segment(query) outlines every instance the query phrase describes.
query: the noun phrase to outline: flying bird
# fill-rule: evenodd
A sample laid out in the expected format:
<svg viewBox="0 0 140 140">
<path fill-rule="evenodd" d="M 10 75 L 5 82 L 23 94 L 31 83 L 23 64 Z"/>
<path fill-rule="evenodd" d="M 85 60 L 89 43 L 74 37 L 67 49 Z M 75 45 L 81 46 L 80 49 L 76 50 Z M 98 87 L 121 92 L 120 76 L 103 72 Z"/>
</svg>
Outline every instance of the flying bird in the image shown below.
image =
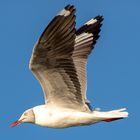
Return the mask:
<svg viewBox="0 0 140 140">
<path fill-rule="evenodd" d="M 45 103 L 42 105 L 36 106 L 25 111 L 18 120 L 11 124 L 11 127 L 13 127 L 23 123 L 31 123 L 42 126 L 46 127 L 55 128 L 63 128 L 75 126 L 88 125 L 94 124 L 98 122 L 110 122 L 116 120 L 125 118 L 128 116 L 128 112 L 125 112 L 126 108 L 104 112 L 95 109 L 91 109 L 90 104 L 87 98 L 86 93 L 87 89 L 86 70 L 87 60 L 89 55 L 94 48 L 97 40 L 99 36 L 100 29 L 102 25 L 103 17 L 99 15 L 92 19 L 87 22 L 77 30 L 76 30 L 75 26 L 76 22 L 75 21 L 76 17 L 75 14 L 76 10 L 73 5 L 67 5 L 64 9 L 59 12 L 49 24 L 44 31 L 34 47 L 33 50 L 29 65 L 30 69 L 39 82 L 43 90 Z"/>
</svg>

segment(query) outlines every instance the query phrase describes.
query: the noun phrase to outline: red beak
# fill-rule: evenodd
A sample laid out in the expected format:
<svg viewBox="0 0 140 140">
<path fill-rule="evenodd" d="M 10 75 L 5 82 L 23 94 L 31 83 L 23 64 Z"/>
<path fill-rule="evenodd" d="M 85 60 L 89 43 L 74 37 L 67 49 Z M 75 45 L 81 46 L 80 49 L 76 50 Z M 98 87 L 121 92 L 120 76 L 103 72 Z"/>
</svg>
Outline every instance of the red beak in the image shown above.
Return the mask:
<svg viewBox="0 0 140 140">
<path fill-rule="evenodd" d="M 14 127 L 22 123 L 22 122 L 23 121 L 19 120 L 14 122 L 10 125 L 10 128 Z"/>
</svg>

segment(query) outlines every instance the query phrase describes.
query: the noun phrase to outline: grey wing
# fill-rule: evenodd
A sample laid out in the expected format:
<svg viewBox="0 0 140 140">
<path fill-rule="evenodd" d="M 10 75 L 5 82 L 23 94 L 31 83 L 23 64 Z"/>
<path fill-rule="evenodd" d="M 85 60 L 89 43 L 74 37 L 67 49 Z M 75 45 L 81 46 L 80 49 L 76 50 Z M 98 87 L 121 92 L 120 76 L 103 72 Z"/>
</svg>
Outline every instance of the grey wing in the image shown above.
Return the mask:
<svg viewBox="0 0 140 140">
<path fill-rule="evenodd" d="M 88 56 L 91 52 L 92 50 L 95 46 L 96 42 L 99 37 L 99 33 L 101 29 L 99 28 L 102 26 L 101 22 L 103 21 L 103 17 L 101 16 L 96 16 L 96 17 L 90 20 L 84 25 L 76 31 L 76 36 L 74 49 L 73 56 L 74 61 L 79 79 L 81 87 L 81 92 L 86 104 L 89 104 L 89 100 L 88 102 L 86 94 L 87 89 L 87 85 L 86 70 L 87 60 Z"/>
<path fill-rule="evenodd" d="M 44 92 L 45 98 L 45 102 L 52 104 L 56 104 L 58 106 L 62 106 L 71 108 L 75 108 L 79 110 L 85 110 L 85 103 L 81 93 L 81 87 L 80 82 L 77 75 L 77 71 L 75 67 L 75 64 L 72 57 L 72 54 L 74 50 L 75 38 L 76 38 L 75 29 L 75 10 L 74 6 L 68 5 L 55 17 L 42 34 L 39 40 L 35 46 L 33 50 L 33 51 L 29 66 L 32 71 L 40 83 Z"/>
</svg>

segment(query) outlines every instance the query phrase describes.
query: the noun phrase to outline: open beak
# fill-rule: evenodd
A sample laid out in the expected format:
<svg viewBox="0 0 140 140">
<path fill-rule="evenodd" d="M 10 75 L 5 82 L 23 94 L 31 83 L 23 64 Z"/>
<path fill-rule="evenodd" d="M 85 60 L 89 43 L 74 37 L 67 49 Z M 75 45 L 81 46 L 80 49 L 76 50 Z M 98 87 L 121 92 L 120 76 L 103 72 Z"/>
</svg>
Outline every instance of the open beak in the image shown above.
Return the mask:
<svg viewBox="0 0 140 140">
<path fill-rule="evenodd" d="M 22 122 L 22 120 L 18 120 L 14 122 L 10 125 L 10 128 L 14 127 L 21 124 Z"/>
</svg>

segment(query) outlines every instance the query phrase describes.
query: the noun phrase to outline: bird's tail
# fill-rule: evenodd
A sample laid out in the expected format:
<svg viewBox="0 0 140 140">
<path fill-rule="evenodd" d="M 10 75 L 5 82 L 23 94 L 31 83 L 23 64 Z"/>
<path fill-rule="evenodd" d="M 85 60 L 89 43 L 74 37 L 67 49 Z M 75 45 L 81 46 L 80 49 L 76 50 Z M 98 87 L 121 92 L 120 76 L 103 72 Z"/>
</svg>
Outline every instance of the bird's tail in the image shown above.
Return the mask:
<svg viewBox="0 0 140 140">
<path fill-rule="evenodd" d="M 121 108 L 123 109 L 113 110 L 108 112 L 108 117 L 110 117 L 105 119 L 102 121 L 109 122 L 121 119 L 128 117 L 128 112 L 124 111 L 127 109 L 125 108 Z"/>
<path fill-rule="evenodd" d="M 121 119 L 129 117 L 128 116 L 128 112 L 124 111 L 127 109 L 125 108 L 121 108 L 123 109 L 114 110 L 106 112 L 103 112 L 95 111 L 96 115 L 99 117 L 100 121 L 109 122 Z"/>
</svg>

